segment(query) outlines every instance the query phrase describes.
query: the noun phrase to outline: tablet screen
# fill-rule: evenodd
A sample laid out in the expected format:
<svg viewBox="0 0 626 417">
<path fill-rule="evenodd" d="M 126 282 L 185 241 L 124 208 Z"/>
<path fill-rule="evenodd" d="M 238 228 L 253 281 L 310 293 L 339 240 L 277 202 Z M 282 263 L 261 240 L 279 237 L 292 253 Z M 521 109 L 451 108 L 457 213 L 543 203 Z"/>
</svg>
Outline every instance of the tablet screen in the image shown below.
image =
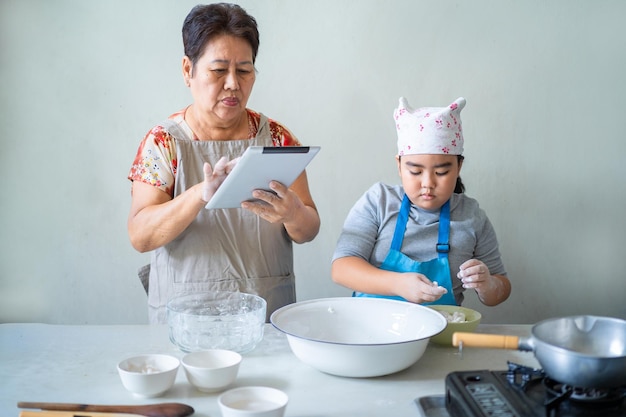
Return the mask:
<svg viewBox="0 0 626 417">
<path fill-rule="evenodd" d="M 269 190 L 269 182 L 273 180 L 280 182 L 289 187 L 304 170 L 309 163 L 320 150 L 320 146 L 301 146 L 273 147 L 251 146 L 244 153 L 235 167 L 229 174 L 205 207 L 209 209 L 222 208 L 239 208 L 242 201 L 253 200 L 252 191 L 256 189 Z"/>
</svg>

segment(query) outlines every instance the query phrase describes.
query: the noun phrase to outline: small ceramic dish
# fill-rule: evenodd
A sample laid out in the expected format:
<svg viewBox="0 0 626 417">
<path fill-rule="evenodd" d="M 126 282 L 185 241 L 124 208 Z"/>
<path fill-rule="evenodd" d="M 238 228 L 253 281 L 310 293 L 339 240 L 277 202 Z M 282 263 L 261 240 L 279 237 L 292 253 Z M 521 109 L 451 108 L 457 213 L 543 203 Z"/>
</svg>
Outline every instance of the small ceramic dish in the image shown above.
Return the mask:
<svg viewBox="0 0 626 417">
<path fill-rule="evenodd" d="M 147 354 L 133 357 L 124 360 L 119 363 L 117 367 L 120 378 L 122 383 L 125 388 L 136 396 L 146 398 L 157 397 L 163 394 L 174 385 L 178 369 L 180 365 L 180 360 L 172 356 L 160 354 Z"/>
<path fill-rule="evenodd" d="M 212 349 L 213 350 L 200 351 L 186 354 L 181 361 L 187 378 L 190 383 L 199 390 L 203 392 L 216 392 L 224 389 L 235 381 L 237 376 L 242 357 L 239 353 L 230 350 Z"/>
<path fill-rule="evenodd" d="M 288 398 L 287 394 L 280 390 L 274 388 L 258 386 L 245 387 L 235 388 L 225 392 L 218 397 L 218 403 L 223 417 L 283 417 L 288 402 Z"/>
</svg>

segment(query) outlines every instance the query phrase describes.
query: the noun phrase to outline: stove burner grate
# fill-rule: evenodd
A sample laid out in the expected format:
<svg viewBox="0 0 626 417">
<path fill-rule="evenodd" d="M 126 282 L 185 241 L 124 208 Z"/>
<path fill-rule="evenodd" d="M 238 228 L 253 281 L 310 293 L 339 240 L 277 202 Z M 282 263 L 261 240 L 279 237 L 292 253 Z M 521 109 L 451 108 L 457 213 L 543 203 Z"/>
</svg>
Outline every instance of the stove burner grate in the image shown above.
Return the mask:
<svg viewBox="0 0 626 417">
<path fill-rule="evenodd" d="M 582 404 L 609 406 L 619 405 L 626 396 L 626 388 L 593 388 L 577 387 L 559 382 L 547 376 L 543 381 L 547 391 L 548 396 L 550 397 L 549 402 L 558 400 L 562 397 L 571 401 Z"/>
<path fill-rule="evenodd" d="M 507 361 L 508 371 L 507 369 L 506 375 L 507 381 L 513 386 L 517 387 L 523 391 L 527 389 L 530 383 L 538 382 L 545 378 L 545 373 L 542 369 L 538 369 L 518 364 L 513 362 Z"/>
</svg>

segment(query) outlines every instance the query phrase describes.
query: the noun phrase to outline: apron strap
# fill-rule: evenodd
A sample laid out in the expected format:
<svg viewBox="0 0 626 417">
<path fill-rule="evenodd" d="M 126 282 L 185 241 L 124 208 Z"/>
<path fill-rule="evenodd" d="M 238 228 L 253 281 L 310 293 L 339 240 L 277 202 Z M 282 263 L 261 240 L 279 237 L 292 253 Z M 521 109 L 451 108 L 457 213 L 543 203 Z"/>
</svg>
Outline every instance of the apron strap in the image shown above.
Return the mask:
<svg viewBox="0 0 626 417">
<path fill-rule="evenodd" d="M 450 202 L 449 200 L 441 207 L 438 231 L 438 242 L 436 247 L 439 259 L 447 258 L 450 250 L 449 239 L 450 209 Z M 396 225 L 391 245 L 391 249 L 401 252 L 402 244 L 410 210 L 410 201 L 406 193 L 403 198 L 401 208 L 396 221 Z"/>
<path fill-rule="evenodd" d="M 410 201 L 407 195 L 405 193 L 402 203 L 401 208 L 396 221 L 396 225 L 391 245 L 391 249 L 400 252 L 402 245 L 407 222 L 410 209 Z"/>
<path fill-rule="evenodd" d="M 450 209 L 450 201 L 448 200 L 442 207 L 440 212 L 440 216 L 438 234 L 438 242 L 436 248 L 438 255 L 439 259 L 447 258 L 450 250 L 449 239 Z"/>
</svg>

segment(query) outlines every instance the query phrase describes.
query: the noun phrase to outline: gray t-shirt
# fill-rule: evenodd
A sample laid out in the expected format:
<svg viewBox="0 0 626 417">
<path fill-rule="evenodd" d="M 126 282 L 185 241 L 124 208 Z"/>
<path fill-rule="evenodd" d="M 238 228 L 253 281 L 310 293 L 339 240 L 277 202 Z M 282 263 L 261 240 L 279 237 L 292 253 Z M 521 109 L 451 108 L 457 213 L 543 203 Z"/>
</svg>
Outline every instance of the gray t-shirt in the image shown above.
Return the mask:
<svg viewBox="0 0 626 417">
<path fill-rule="evenodd" d="M 359 257 L 379 268 L 389 252 L 401 203 L 405 193 L 401 185 L 388 185 L 379 182 L 373 185 L 353 206 L 346 219 L 333 256 L 333 260 L 344 257 L 353 256 Z M 491 274 L 507 275 L 499 251 L 496 234 L 484 211 L 480 208 L 477 201 L 463 194 L 453 194 L 450 201 L 450 250 L 448 254 L 451 271 L 451 280 L 456 301 L 460 305 L 464 299 L 462 283 L 456 276 L 462 263 L 470 259 L 478 259 L 487 265 Z M 436 246 L 438 239 L 439 212 L 430 212 L 411 205 L 410 212 L 401 252 L 416 261 L 422 262 L 437 258 Z"/>
</svg>

